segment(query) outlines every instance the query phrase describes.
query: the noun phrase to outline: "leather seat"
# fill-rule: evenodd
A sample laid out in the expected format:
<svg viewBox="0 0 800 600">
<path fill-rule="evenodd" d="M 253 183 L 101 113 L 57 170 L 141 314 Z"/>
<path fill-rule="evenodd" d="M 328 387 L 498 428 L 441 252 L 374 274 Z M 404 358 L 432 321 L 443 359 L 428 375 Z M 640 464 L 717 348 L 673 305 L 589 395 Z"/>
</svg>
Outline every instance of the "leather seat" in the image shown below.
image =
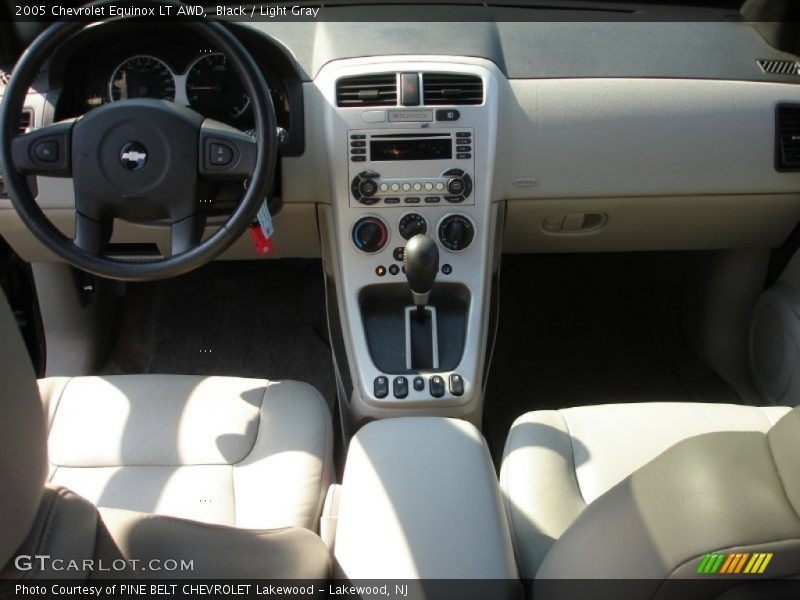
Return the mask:
<svg viewBox="0 0 800 600">
<path fill-rule="evenodd" d="M 77 579 L 129 576 L 152 578 L 271 578 L 326 579 L 330 573 L 330 553 L 320 538 L 306 527 L 314 527 L 331 473 L 331 422 L 321 397 L 305 384 L 241 379 L 162 376 L 56 379 L 40 381 L 50 419 L 46 416 L 27 352 L 4 296 L 0 293 L 0 466 L 3 488 L 0 504 L 0 579 L 33 579 L 56 576 Z M 18 561 L 27 556 L 46 556 L 45 562 Z M 187 567 L 161 569 L 167 560 Z M 80 570 L 64 572 L 65 564 L 80 564 Z M 48 468 L 47 441 L 49 436 L 53 454 Z M 82 495 L 111 508 L 98 508 Z M 158 559 L 155 571 L 137 565 L 152 565 Z M 63 486 L 74 485 L 78 493 Z"/>
<path fill-rule="evenodd" d="M 158 375 L 52 378 L 38 382 L 49 416 L 49 483 L 66 487 L 101 507 L 127 509 L 230 526 L 255 529 L 294 526 L 316 529 L 327 488 L 333 479 L 331 415 L 323 398 L 312 386 L 299 382 L 220 377 Z"/>
<path fill-rule="evenodd" d="M 800 409 L 690 403 L 646 403 L 580 407 L 527 413 L 515 421 L 507 440 L 499 476 L 522 578 L 658 578 L 674 576 L 683 565 L 691 575 L 692 559 L 716 549 L 800 538 L 800 478 L 795 465 L 800 452 Z M 800 539 L 788 557 L 798 560 Z M 736 457 L 739 465 L 731 469 L 730 460 Z"/>
</svg>

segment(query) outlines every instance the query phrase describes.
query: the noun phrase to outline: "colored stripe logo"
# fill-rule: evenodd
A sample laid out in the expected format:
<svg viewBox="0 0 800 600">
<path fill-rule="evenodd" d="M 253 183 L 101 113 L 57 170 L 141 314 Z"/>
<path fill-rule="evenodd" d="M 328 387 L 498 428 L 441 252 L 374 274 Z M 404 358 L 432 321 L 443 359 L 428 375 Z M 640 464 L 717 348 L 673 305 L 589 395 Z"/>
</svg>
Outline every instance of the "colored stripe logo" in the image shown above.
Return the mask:
<svg viewBox="0 0 800 600">
<path fill-rule="evenodd" d="M 699 574 L 760 574 L 764 573 L 773 556 L 773 553 L 728 553 L 718 552 L 706 554 L 701 561 L 696 571 Z"/>
</svg>

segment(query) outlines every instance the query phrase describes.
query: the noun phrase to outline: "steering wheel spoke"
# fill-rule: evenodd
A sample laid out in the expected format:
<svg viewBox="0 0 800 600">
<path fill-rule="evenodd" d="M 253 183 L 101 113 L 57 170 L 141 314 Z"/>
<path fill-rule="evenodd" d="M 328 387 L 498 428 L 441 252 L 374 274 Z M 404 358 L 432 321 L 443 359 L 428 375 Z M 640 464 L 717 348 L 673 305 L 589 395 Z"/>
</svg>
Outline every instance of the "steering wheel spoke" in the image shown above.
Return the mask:
<svg viewBox="0 0 800 600">
<path fill-rule="evenodd" d="M 72 173 L 71 148 L 72 130 L 75 119 L 56 123 L 51 125 L 36 129 L 28 133 L 14 137 L 12 141 L 12 161 L 14 166 L 19 173 L 27 175 L 38 175 L 56 177 L 70 177 Z"/>
<path fill-rule="evenodd" d="M 104 219 L 99 221 L 88 217 L 76 210 L 75 217 L 75 235 L 72 242 L 79 248 L 95 256 L 104 255 L 113 232 L 113 220 L 109 219 Z"/>
<path fill-rule="evenodd" d="M 203 178 L 217 180 L 243 179 L 249 177 L 253 174 L 256 165 L 257 143 L 255 138 L 237 129 L 212 119 L 205 119 L 201 125 L 200 136 L 200 146 L 198 172 Z"/>
<path fill-rule="evenodd" d="M 195 247 L 201 240 L 206 224 L 206 216 L 202 213 L 196 213 L 171 224 L 171 255 L 174 256 L 185 252 Z"/>
</svg>

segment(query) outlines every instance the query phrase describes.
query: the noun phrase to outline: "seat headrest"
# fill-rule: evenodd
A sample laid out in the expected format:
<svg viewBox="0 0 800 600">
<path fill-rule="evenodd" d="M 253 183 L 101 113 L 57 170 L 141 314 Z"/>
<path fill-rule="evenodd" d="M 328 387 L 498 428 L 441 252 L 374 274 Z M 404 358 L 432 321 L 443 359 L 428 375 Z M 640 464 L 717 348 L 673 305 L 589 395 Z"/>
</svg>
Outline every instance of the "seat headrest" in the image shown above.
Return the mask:
<svg viewBox="0 0 800 600">
<path fill-rule="evenodd" d="M 0 290 L 0 480 L 3 490 L 0 496 L 0 562 L 0 568 L 8 562 L 27 535 L 38 509 L 47 473 L 47 451 L 46 447 L 47 427 L 41 400 L 37 388 L 36 379 L 25 344 L 4 294 Z"/>
</svg>

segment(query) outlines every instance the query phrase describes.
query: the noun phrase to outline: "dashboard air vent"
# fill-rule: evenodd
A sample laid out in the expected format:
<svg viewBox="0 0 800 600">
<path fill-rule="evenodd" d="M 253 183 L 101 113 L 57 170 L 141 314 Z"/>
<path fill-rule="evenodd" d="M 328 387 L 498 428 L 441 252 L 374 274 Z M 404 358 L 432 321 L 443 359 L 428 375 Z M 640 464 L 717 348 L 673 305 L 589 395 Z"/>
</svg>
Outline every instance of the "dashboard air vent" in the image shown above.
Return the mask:
<svg viewBox="0 0 800 600">
<path fill-rule="evenodd" d="M 347 77 L 339 79 L 336 86 L 337 105 L 341 107 L 358 107 L 392 105 L 397 105 L 397 77 L 395 73 L 387 73 L 383 74 L 375 74 Z"/>
<path fill-rule="evenodd" d="M 776 134 L 776 149 L 775 166 L 778 171 L 800 171 L 800 105 L 783 105 L 778 107 L 777 111 Z"/>
<path fill-rule="evenodd" d="M 474 75 L 439 73 L 423 73 L 423 80 L 424 105 L 477 105 L 483 103 L 483 83 L 480 77 Z"/>
<path fill-rule="evenodd" d="M 33 125 L 33 112 L 27 109 L 23 110 L 20 116 L 20 122 L 19 133 L 22 134 L 27 133 Z"/>
<path fill-rule="evenodd" d="M 799 75 L 800 64 L 794 61 L 782 60 L 759 59 L 757 61 L 758 65 L 764 73 L 784 75 Z"/>
</svg>

